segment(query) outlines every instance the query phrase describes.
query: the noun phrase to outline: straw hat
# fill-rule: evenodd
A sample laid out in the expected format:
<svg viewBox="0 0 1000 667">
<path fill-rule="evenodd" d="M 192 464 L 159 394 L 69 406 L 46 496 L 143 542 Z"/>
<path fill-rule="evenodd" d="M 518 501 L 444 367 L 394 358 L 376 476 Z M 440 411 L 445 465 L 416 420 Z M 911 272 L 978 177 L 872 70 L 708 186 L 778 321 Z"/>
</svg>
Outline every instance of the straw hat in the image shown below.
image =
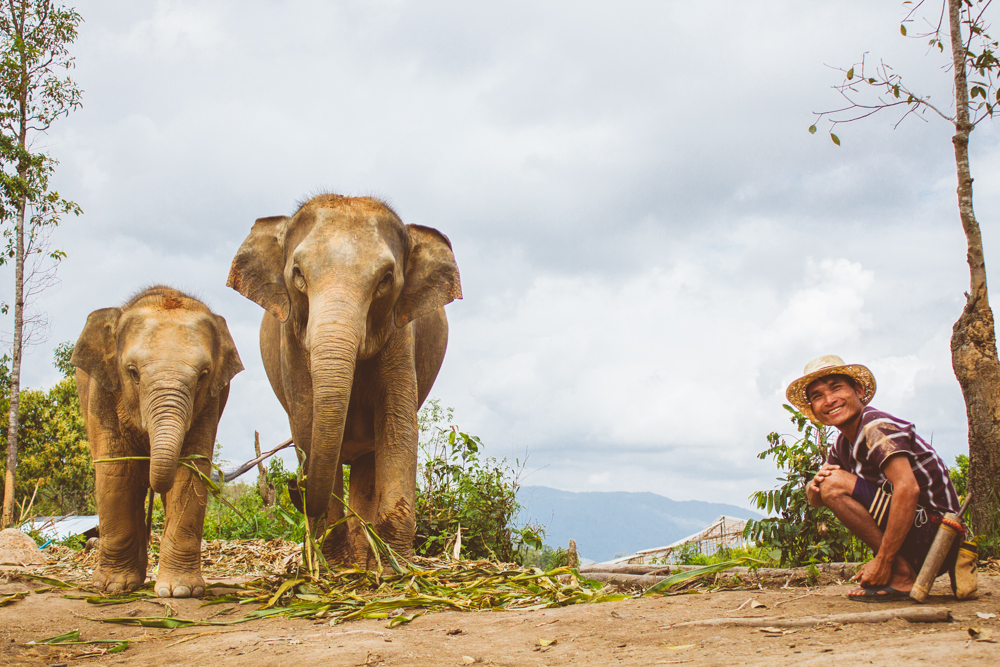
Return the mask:
<svg viewBox="0 0 1000 667">
<path fill-rule="evenodd" d="M 876 391 L 876 381 L 871 371 L 865 366 L 856 364 L 848 365 L 837 355 L 825 355 L 808 362 L 804 369 L 804 375 L 791 383 L 786 390 L 786 398 L 800 411 L 812 421 L 817 421 L 806 395 L 809 384 L 820 378 L 836 374 L 848 376 L 853 379 L 864 392 L 861 398 L 862 404 L 867 405 L 873 397 Z"/>
</svg>

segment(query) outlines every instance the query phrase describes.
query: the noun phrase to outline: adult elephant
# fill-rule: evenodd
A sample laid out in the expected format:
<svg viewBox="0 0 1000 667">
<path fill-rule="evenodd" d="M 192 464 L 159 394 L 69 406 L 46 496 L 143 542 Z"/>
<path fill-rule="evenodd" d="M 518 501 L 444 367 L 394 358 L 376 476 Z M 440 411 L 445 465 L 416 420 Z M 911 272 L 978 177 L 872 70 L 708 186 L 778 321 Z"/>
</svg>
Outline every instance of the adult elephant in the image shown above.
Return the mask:
<svg viewBox="0 0 1000 667">
<path fill-rule="evenodd" d="M 306 201 L 291 218 L 281 216 L 258 219 L 234 258 L 227 284 L 265 309 L 260 332 L 262 358 L 271 386 L 288 415 L 294 442 L 305 457 L 305 510 L 311 518 L 326 514 L 331 523 L 343 516 L 343 508 L 333 494 L 343 497 L 342 464 L 350 464 L 349 504 L 354 513 L 373 524 L 378 535 L 404 557 L 411 557 L 415 528 L 415 498 L 417 455 L 417 411 L 429 392 L 445 355 L 448 328 L 443 306 L 462 295 L 459 273 L 448 237 L 431 228 L 404 224 L 391 208 L 377 199 L 323 194 Z M 356 521 L 349 530 L 342 523 L 327 537 L 323 551 L 328 560 L 371 567 L 372 553 Z"/>
</svg>

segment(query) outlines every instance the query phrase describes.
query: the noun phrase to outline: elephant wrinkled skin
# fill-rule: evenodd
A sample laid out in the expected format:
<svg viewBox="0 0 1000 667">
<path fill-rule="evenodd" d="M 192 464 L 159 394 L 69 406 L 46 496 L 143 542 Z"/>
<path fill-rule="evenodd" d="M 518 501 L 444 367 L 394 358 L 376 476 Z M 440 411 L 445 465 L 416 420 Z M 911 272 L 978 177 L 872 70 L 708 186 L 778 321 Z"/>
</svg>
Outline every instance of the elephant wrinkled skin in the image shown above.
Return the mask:
<svg viewBox="0 0 1000 667">
<path fill-rule="evenodd" d="M 415 494 L 417 455 L 417 412 L 432 386 L 444 357 L 448 332 L 443 306 L 461 296 L 460 278 L 449 240 L 437 230 L 417 225 L 405 225 L 386 204 L 371 198 L 352 198 L 327 194 L 310 199 L 290 218 L 281 216 L 258 219 L 233 260 L 228 285 L 265 308 L 260 335 L 263 362 L 273 390 L 289 417 L 293 439 L 305 458 L 305 511 L 314 518 L 326 513 L 329 524 L 343 517 L 343 507 L 332 494 L 343 497 L 342 464 L 350 464 L 349 505 L 358 516 L 373 524 L 378 535 L 404 557 L 412 556 L 415 522 Z M 356 521 L 337 526 L 324 543 L 324 553 L 330 561 L 372 567 L 370 548 Z"/>
<path fill-rule="evenodd" d="M 206 457 L 190 461 L 208 475 L 218 423 L 228 397 L 231 378 L 243 368 L 225 321 L 199 301 L 169 287 L 157 286 L 141 292 L 120 308 L 107 308 L 91 312 L 70 361 L 76 368 L 77 389 L 94 460 L 149 456 L 148 460 L 95 462 L 97 507 L 100 520 L 99 564 L 93 575 L 96 588 L 110 592 L 135 589 L 146 580 L 147 538 L 143 501 L 149 487 L 164 497 L 165 519 L 155 590 L 160 597 L 201 597 L 205 591 L 200 552 L 207 491 L 192 470 L 178 463 L 180 458 L 195 455 Z"/>
</svg>

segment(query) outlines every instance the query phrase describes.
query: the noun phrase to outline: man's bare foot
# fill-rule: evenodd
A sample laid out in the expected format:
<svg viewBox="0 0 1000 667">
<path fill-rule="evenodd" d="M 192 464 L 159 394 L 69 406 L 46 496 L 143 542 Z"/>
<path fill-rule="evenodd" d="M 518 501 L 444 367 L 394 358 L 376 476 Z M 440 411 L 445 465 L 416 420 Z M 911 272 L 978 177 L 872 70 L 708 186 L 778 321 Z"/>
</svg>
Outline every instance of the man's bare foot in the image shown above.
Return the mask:
<svg viewBox="0 0 1000 667">
<path fill-rule="evenodd" d="M 886 587 L 870 586 L 850 590 L 847 594 L 849 598 L 854 598 L 871 597 L 873 590 L 882 591 L 889 588 L 904 594 L 908 594 L 914 585 L 916 578 L 916 574 L 906 560 L 896 555 L 893 564 L 891 578 Z M 880 595 L 886 595 L 883 591 Z"/>
</svg>

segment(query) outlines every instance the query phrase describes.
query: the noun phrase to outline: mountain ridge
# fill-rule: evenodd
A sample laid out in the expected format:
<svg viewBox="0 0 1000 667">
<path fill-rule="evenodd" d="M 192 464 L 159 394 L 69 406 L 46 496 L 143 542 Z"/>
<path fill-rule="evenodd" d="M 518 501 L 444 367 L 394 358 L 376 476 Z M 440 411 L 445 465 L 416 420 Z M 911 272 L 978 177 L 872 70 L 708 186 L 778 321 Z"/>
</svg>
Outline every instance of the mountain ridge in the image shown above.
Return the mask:
<svg viewBox="0 0 1000 667">
<path fill-rule="evenodd" d="M 576 540 L 579 556 L 601 562 L 640 550 L 664 546 L 699 531 L 721 514 L 743 519 L 763 517 L 759 513 L 733 505 L 694 500 L 678 501 L 650 492 L 569 492 L 542 486 L 521 486 L 516 498 L 522 506 L 517 518 L 518 523 L 540 523 L 545 529 L 544 543 L 553 547 L 566 547 L 570 538 Z"/>
</svg>

